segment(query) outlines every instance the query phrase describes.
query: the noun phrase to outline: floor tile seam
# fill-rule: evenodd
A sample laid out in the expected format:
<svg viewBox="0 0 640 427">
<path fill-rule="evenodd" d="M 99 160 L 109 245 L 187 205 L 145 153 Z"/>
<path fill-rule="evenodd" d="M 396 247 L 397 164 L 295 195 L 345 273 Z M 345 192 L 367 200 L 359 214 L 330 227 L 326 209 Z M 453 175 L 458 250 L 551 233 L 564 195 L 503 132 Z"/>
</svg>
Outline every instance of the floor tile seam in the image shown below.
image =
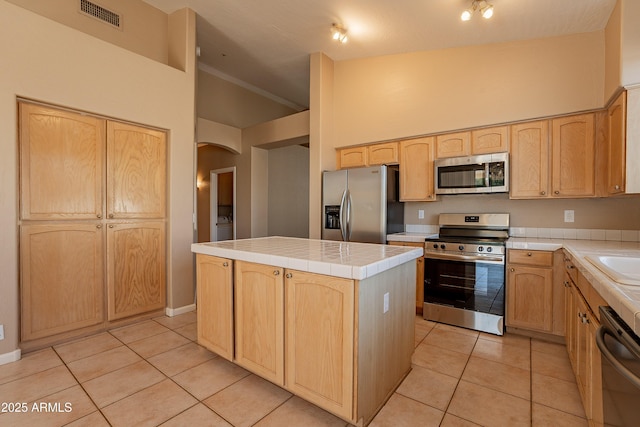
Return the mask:
<svg viewBox="0 0 640 427">
<path fill-rule="evenodd" d="M 155 322 L 157 323 L 166 328 L 167 328 L 172 331 L 175 331 L 182 328 L 193 324 L 197 324 L 197 321 L 193 322 L 189 322 L 182 324 L 178 326 L 170 327 L 172 326 L 167 326 L 157 321 Z"/>
<path fill-rule="evenodd" d="M 77 385 L 79 382 L 77 378 L 73 374 L 65 363 L 64 362 L 60 365 L 57 365 L 25 376 L 13 379 L 13 380 L 0 384 L 0 386 L 10 385 L 11 384 L 16 382 L 17 381 L 26 380 L 30 377 L 41 374 L 48 371 L 59 368 L 63 366 L 72 376 Z"/>
<path fill-rule="evenodd" d="M 171 329 L 154 321 L 153 319 L 143 320 L 139 322 L 133 323 L 129 325 L 107 330 L 107 332 L 119 341 L 126 345 L 127 343 L 115 335 L 114 336 L 113 332 L 118 330 L 136 326 L 140 325 L 148 321 L 154 322 L 156 324 L 168 330 L 156 333 L 153 333 L 137 340 L 131 342 L 138 341 L 142 339 L 146 339 L 160 334 L 171 330 Z"/>
<path fill-rule="evenodd" d="M 480 336 L 479 335 L 478 339 L 486 342 L 490 342 L 501 345 L 512 347 L 522 348 L 523 346 L 518 343 L 509 342 L 505 341 L 499 341 L 494 338 L 488 338 Z M 527 347 L 528 347 L 527 351 L 531 351 L 531 348 L 530 339 L 528 339 L 529 343 Z"/>
<path fill-rule="evenodd" d="M 103 353 L 116 349 L 120 347 L 125 347 L 127 346 L 123 343 L 119 341 L 120 343 L 119 345 L 109 348 L 103 350 L 96 353 L 91 354 L 81 357 L 80 358 L 68 361 L 63 360 L 63 364 L 67 365 L 81 361 L 91 357 L 94 357 L 102 353 Z M 62 360 L 62 356 L 58 355 L 58 358 L 59 356 Z"/>
<path fill-rule="evenodd" d="M 586 421 L 587 421 L 586 416 L 581 416 L 571 412 L 566 411 L 566 410 L 554 407 L 547 404 L 542 403 L 538 402 L 534 402 L 532 399 L 532 408 L 534 404 L 560 412 L 582 419 Z"/>
<path fill-rule="evenodd" d="M 0 378 L 0 386 L 22 379 L 44 372 L 47 370 L 55 368 L 60 366 L 65 365 L 65 363 L 53 348 L 54 347 L 46 347 L 52 349 L 56 355 L 56 356 L 61 363 L 57 365 L 35 372 L 33 372 L 27 375 L 20 376 L 4 382 Z M 13 363 L 21 362 L 20 361 L 20 360 L 16 362 Z"/>
<path fill-rule="evenodd" d="M 503 361 L 499 361 L 488 357 L 484 357 L 481 355 L 477 354 L 473 354 L 473 351 L 470 356 L 474 355 L 472 356 L 488 361 L 490 361 L 503 364 L 509 366 L 522 369 L 531 372 L 531 365 L 530 367 L 531 362 L 531 360 L 529 364 L 529 368 L 523 368 L 514 364 L 510 363 L 507 363 Z"/>
<path fill-rule="evenodd" d="M 519 398 L 525 400 L 530 401 L 532 400 L 531 389 L 531 384 L 529 384 L 529 390 L 530 394 L 528 398 L 524 397 L 518 395 L 498 388 L 492 384 L 482 383 L 472 379 L 464 378 L 464 372 L 460 379 L 462 381 L 486 388 L 493 391 Z"/>
<path fill-rule="evenodd" d="M 452 351 L 458 354 L 467 355 L 465 356 L 470 357 L 471 353 L 473 352 L 473 348 L 475 348 L 475 343 L 474 346 L 469 353 L 453 349 L 448 347 L 442 346 L 440 346 L 434 343 L 422 343 L 419 345 L 431 346 L 436 347 L 443 350 Z"/>
<path fill-rule="evenodd" d="M 544 374 L 537 372 L 533 372 L 533 369 L 532 371 L 532 385 L 533 383 L 533 375 L 537 375 L 542 376 L 547 378 L 551 378 L 555 380 L 561 381 L 568 384 L 572 384 L 579 388 L 576 380 L 575 379 L 569 380 L 564 379 L 549 375 Z"/>
<path fill-rule="evenodd" d="M 267 417 L 290 400 L 296 395 L 292 394 L 289 397 L 279 404 L 266 414 L 263 416 L 258 420 L 251 425 L 254 426 L 261 422 L 261 421 Z M 229 424 L 233 425 L 231 422 L 227 421 Z"/>
<path fill-rule="evenodd" d="M 408 399 L 425 406 L 427 406 L 443 413 L 443 417 L 446 412 L 447 411 L 436 407 L 432 405 L 416 399 L 416 398 L 407 395 L 397 390 L 393 393 Z M 450 400 L 447 404 L 447 408 L 449 406 L 450 402 Z M 452 396 L 453 398 L 453 393 Z"/>
<path fill-rule="evenodd" d="M 141 339 L 128 344 L 124 344 L 126 347 L 137 355 L 145 360 L 158 356 L 185 346 L 193 343 L 197 344 L 197 342 L 190 340 L 186 343 L 177 346 L 160 352 L 152 355 L 145 356 L 141 354 L 129 345 L 141 340 L 143 339 Z"/>
<path fill-rule="evenodd" d="M 463 376 L 465 371 L 467 368 L 471 355 L 469 354 L 465 363 L 465 365 L 462 370 L 460 374 L 456 379 L 456 384 L 453 392 L 450 399 L 449 400 L 444 411 L 443 419 L 446 414 L 449 413 L 449 409 L 452 402 L 460 384 L 462 376 Z M 477 340 L 476 343 L 477 345 Z M 474 347 L 475 349 L 475 344 Z"/>
<path fill-rule="evenodd" d="M 155 365 L 148 359 L 151 359 L 167 353 L 192 344 L 196 344 L 199 347 L 214 355 L 214 357 L 206 360 L 198 364 L 185 369 L 179 372 L 169 375 L 163 372 L 167 377 L 172 377 L 180 374 L 186 371 L 216 358 L 220 356 L 213 352 L 212 352 L 194 341 L 189 342 L 184 344 L 154 355 L 146 357 L 141 356 L 134 350 L 130 348 L 130 350 L 134 352 L 139 356 L 146 360 L 150 363 L 155 367 Z"/>
</svg>

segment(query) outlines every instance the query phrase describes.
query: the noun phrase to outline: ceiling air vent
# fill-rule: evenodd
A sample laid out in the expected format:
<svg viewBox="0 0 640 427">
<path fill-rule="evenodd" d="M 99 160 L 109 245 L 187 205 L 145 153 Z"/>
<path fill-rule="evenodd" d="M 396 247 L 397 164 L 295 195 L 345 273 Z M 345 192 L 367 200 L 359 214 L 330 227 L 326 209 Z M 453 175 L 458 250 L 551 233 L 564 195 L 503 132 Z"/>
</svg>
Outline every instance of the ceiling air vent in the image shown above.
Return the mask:
<svg viewBox="0 0 640 427">
<path fill-rule="evenodd" d="M 80 0 L 80 10 L 81 12 L 97 19 L 117 28 L 120 28 L 120 15 L 102 7 L 90 1 L 86 0 Z"/>
</svg>

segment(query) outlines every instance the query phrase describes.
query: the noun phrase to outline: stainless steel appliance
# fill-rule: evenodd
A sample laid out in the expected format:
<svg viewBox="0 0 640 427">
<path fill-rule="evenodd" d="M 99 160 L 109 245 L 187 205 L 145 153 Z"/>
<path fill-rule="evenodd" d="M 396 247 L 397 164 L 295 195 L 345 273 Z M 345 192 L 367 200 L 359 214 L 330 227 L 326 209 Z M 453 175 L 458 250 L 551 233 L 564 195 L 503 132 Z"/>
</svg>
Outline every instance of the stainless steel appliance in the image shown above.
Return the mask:
<svg viewBox="0 0 640 427">
<path fill-rule="evenodd" d="M 640 339 L 616 313 L 609 307 L 599 306 L 601 324 L 596 336 L 596 342 L 601 352 L 604 426 L 628 427 L 640 425 Z"/>
<path fill-rule="evenodd" d="M 323 224 L 322 239 L 375 243 L 386 243 L 386 235 L 404 231 L 404 204 L 399 201 L 399 192 L 398 167 L 377 166 L 373 167 L 348 169 L 323 173 Z"/>
<path fill-rule="evenodd" d="M 505 292 L 505 259 L 509 225 L 509 214 L 440 214 L 439 219 L 440 229 L 439 236 L 425 241 L 424 267 L 425 271 L 423 318 L 427 319 L 499 335 L 504 334 Z"/>
<path fill-rule="evenodd" d="M 509 153 L 500 153 L 439 159 L 435 160 L 435 193 L 440 194 L 488 193 L 509 192 Z"/>
</svg>

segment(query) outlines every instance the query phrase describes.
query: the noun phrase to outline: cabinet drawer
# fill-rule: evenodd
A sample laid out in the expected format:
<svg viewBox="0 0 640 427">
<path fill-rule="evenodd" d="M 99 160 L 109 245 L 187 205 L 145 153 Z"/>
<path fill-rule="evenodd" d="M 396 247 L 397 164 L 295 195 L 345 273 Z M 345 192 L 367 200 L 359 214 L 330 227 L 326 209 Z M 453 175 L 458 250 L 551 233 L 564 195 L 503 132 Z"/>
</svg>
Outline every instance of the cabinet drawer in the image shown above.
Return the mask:
<svg viewBox="0 0 640 427">
<path fill-rule="evenodd" d="M 526 250 L 514 249 L 510 249 L 508 252 L 508 263 L 551 267 L 553 264 L 553 252 L 547 251 Z"/>
</svg>

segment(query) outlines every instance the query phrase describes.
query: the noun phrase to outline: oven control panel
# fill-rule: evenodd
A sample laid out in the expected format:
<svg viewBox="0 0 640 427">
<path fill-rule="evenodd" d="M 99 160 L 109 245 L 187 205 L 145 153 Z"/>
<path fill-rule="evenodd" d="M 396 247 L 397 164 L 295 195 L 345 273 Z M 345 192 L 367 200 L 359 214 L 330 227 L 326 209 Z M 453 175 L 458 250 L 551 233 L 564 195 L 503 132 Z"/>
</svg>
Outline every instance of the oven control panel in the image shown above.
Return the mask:
<svg viewBox="0 0 640 427">
<path fill-rule="evenodd" d="M 431 241 L 427 241 L 425 244 L 425 252 L 435 252 L 437 253 L 442 252 L 468 254 L 475 254 L 482 255 L 480 254 L 495 255 L 504 255 L 506 251 L 505 245 L 501 244 L 481 243 L 482 244 L 474 243 L 463 243 Z"/>
</svg>

